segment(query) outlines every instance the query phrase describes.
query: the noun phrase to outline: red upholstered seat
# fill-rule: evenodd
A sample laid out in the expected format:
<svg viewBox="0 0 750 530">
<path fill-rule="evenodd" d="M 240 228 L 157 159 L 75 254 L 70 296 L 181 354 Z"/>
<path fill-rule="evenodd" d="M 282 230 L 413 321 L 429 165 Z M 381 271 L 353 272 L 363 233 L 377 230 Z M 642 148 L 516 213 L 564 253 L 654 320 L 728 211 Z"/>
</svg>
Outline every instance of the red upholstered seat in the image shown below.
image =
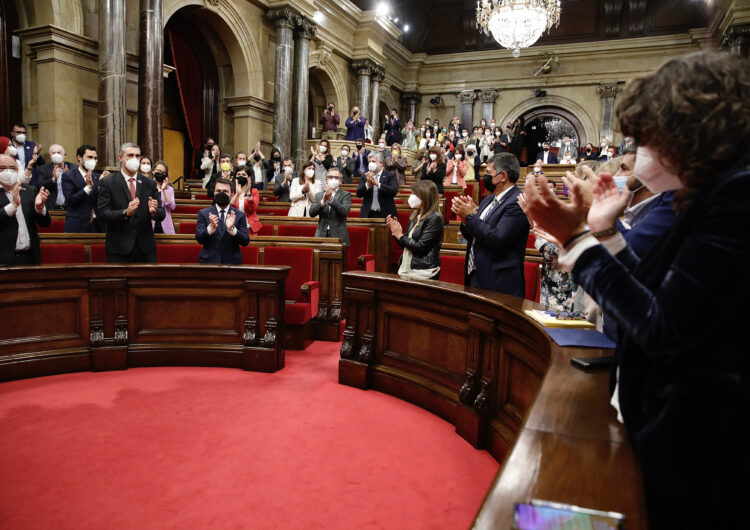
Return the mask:
<svg viewBox="0 0 750 530">
<path fill-rule="evenodd" d="M 390 241 L 391 249 L 390 253 L 391 255 L 391 263 L 396 264 L 398 263 L 403 252 L 402 248 L 399 246 L 394 237 L 389 237 Z M 398 219 L 402 227 L 404 233 L 406 233 L 409 221 L 410 212 L 402 211 L 404 212 L 398 212 Z"/>
<path fill-rule="evenodd" d="M 363 202 L 363 200 L 364 199 L 356 197 L 358 198 L 352 198 L 352 204 L 357 204 L 361 205 Z"/>
<path fill-rule="evenodd" d="M 348 211 L 347 217 L 356 218 L 360 218 L 361 214 L 360 209 L 359 207 L 352 207 L 349 212 Z"/>
<path fill-rule="evenodd" d="M 253 234 L 255 235 L 262 236 L 273 236 L 274 234 L 274 229 L 273 225 L 263 225 L 257 234 Z"/>
<path fill-rule="evenodd" d="M 370 229 L 366 227 L 348 227 L 348 231 L 350 240 L 350 246 L 347 250 L 347 259 L 346 270 L 358 270 L 375 271 L 375 256 L 369 253 L 369 243 Z"/>
<path fill-rule="evenodd" d="M 259 208 L 257 211 L 258 215 L 271 215 L 275 216 L 284 217 L 288 216 L 289 208 Z"/>
<path fill-rule="evenodd" d="M 53 220 L 49 226 L 45 227 L 38 226 L 38 233 L 64 233 L 64 220 Z"/>
<path fill-rule="evenodd" d="M 157 244 L 157 263 L 168 264 L 195 264 L 199 263 L 199 256 L 203 246 L 199 244 Z"/>
<path fill-rule="evenodd" d="M 465 278 L 464 274 L 465 266 L 465 256 L 441 256 L 441 260 L 440 281 L 454 283 L 460 285 L 464 285 Z"/>
<path fill-rule="evenodd" d="M 469 197 L 473 197 L 474 184 L 470 183 L 466 183 L 465 195 Z M 479 179 L 479 176 L 475 174 L 475 178 Z"/>
<path fill-rule="evenodd" d="M 52 264 L 70 264 L 85 263 L 85 250 L 83 244 L 41 244 L 41 265 Z"/>
<path fill-rule="evenodd" d="M 278 235 L 284 237 L 314 237 L 316 232 L 317 226 L 313 225 L 280 225 L 278 228 Z"/>
<path fill-rule="evenodd" d="M 286 323 L 293 325 L 301 325 L 318 315 L 319 282 L 313 280 L 313 262 L 314 252 L 312 248 L 276 247 L 264 247 L 263 265 L 287 265 L 291 267 L 290 273 L 285 286 L 285 296 L 287 302 Z M 307 305 L 309 309 L 303 309 L 301 305 Z"/>
<path fill-rule="evenodd" d="M 190 205 L 180 204 L 173 210 L 172 214 L 197 214 L 199 210 L 200 210 L 206 207 L 203 205 Z"/>
<path fill-rule="evenodd" d="M 259 262 L 259 247 L 250 246 L 240 246 L 242 258 L 243 265 L 257 265 Z"/>
<path fill-rule="evenodd" d="M 105 244 L 92 244 L 90 247 L 90 263 L 107 263 L 106 255 Z"/>
<path fill-rule="evenodd" d="M 197 194 L 194 196 L 194 200 L 209 200 L 209 198 L 207 194 Z"/>
<path fill-rule="evenodd" d="M 451 210 L 453 200 L 459 195 L 457 192 L 448 191 L 444 192 L 445 204 L 445 210 L 446 214 L 445 219 L 445 224 L 448 224 L 450 220 L 456 220 L 457 217 Z"/>
<path fill-rule="evenodd" d="M 527 239 L 527 243 L 526 248 L 529 249 L 534 249 L 535 247 L 535 243 L 536 237 L 534 233 L 530 232 L 528 237 Z"/>
<path fill-rule="evenodd" d="M 182 222 L 182 220 L 179 224 L 179 228 L 178 233 L 182 234 L 195 235 L 197 227 L 197 222 Z"/>
<path fill-rule="evenodd" d="M 532 301 L 539 302 L 540 293 L 539 292 L 540 276 L 541 268 L 539 263 L 525 261 L 524 264 L 525 290 L 525 298 Z"/>
<path fill-rule="evenodd" d="M 269 196 L 270 195 L 262 195 L 261 197 L 261 201 L 264 202 L 276 202 L 278 201 L 278 197 L 273 195 Z"/>
</svg>

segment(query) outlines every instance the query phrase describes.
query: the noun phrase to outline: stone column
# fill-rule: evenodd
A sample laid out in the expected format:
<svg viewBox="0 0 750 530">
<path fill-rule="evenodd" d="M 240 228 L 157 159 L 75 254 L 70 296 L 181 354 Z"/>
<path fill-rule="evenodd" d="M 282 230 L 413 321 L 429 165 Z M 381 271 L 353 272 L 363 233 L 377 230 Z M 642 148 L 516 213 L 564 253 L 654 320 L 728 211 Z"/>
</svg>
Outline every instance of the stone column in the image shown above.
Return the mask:
<svg viewBox="0 0 750 530">
<path fill-rule="evenodd" d="M 154 162 L 163 158 L 163 47 L 163 0 L 140 0 L 139 57 L 138 118 L 138 142 L 143 153 L 151 157 Z"/>
<path fill-rule="evenodd" d="M 489 124 L 491 120 L 494 115 L 494 105 L 499 96 L 498 90 L 493 89 L 486 89 L 481 91 L 480 95 L 483 106 L 482 111 L 482 117 Z"/>
<path fill-rule="evenodd" d="M 274 100 L 273 137 L 273 146 L 280 150 L 284 158 L 291 155 L 291 122 L 292 100 L 291 94 L 292 82 L 292 59 L 293 31 L 301 19 L 297 12 L 289 8 L 271 9 L 267 16 L 275 23 L 276 30 Z"/>
<path fill-rule="evenodd" d="M 120 148 L 126 137 L 126 59 L 125 36 L 126 32 L 125 3 L 120 0 L 98 0 L 98 29 L 99 34 L 98 63 L 99 67 L 98 80 L 98 135 L 97 144 L 98 158 L 101 166 L 118 167 L 117 156 Z"/>
<path fill-rule="evenodd" d="M 472 90 L 470 91 L 463 91 L 458 94 L 458 98 L 462 105 L 461 118 L 461 122 L 463 126 L 471 130 L 473 126 L 473 104 L 475 99 L 477 98 L 477 94 Z M 460 131 L 457 131 L 457 135 L 460 135 Z"/>
<path fill-rule="evenodd" d="M 370 80 L 373 64 L 370 60 L 359 60 L 352 63 L 352 67 L 357 75 L 357 105 L 360 109 L 361 117 L 369 119 L 372 124 L 373 117 L 370 113 Z"/>
<path fill-rule="evenodd" d="M 722 38 L 721 49 L 744 58 L 749 59 L 750 41 L 750 24 L 743 24 L 741 25 L 734 25 L 729 27 Z"/>
<path fill-rule="evenodd" d="M 380 100 L 380 83 L 384 80 L 385 74 L 384 67 L 376 66 L 372 68 L 371 81 L 371 96 L 372 100 L 371 109 L 370 123 L 373 127 L 374 133 L 373 143 L 377 144 L 377 140 L 382 132 L 381 128 L 379 104 Z"/>
<path fill-rule="evenodd" d="M 307 144 L 309 81 L 309 50 L 310 40 L 316 36 L 317 28 L 315 24 L 304 17 L 298 28 L 294 56 L 294 84 L 292 132 L 292 156 L 296 167 L 300 168 L 306 158 Z"/>
<path fill-rule="evenodd" d="M 416 123 L 416 109 L 417 105 L 421 102 L 422 97 L 419 92 L 407 92 L 402 95 L 402 101 L 406 104 L 407 108 L 407 114 L 408 118 L 415 122 L 415 126 L 419 127 L 419 124 Z"/>
<path fill-rule="evenodd" d="M 613 132 L 614 110 L 614 104 L 616 96 L 620 93 L 622 89 L 620 85 L 616 84 L 610 84 L 606 85 L 601 85 L 597 88 L 597 92 L 602 101 L 601 116 L 600 140 L 607 138 L 612 146 L 613 144 Z"/>
</svg>

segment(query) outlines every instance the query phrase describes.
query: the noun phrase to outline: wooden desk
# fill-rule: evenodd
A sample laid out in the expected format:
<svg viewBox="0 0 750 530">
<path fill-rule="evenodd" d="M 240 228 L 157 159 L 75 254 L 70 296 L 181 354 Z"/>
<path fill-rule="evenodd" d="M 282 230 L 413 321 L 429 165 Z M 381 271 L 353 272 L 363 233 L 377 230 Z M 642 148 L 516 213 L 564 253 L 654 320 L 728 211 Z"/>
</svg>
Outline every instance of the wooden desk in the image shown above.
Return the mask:
<svg viewBox="0 0 750 530">
<path fill-rule="evenodd" d="M 625 432 L 609 404 L 608 373 L 585 373 L 570 366 L 570 357 L 604 355 L 610 351 L 558 347 L 535 321 L 524 314 L 522 310 L 542 307 L 515 297 L 440 282 L 403 280 L 389 274 L 352 272 L 344 273 L 344 302 L 347 322 L 339 366 L 339 383 L 366 389 L 375 389 L 419 405 L 456 425 L 456 432 L 477 448 L 485 448 L 503 464 L 473 525 L 482 529 L 511 528 L 514 504 L 536 498 L 626 513 L 628 530 L 645 528 L 646 517 L 640 473 Z"/>
<path fill-rule="evenodd" d="M 0 267 L 0 368 L 0 381 L 86 370 L 112 370 L 138 366 L 163 366 L 182 365 L 235 367 L 256 371 L 273 372 L 284 367 L 284 288 L 290 267 L 183 265 L 68 265 L 64 266 Z"/>
</svg>

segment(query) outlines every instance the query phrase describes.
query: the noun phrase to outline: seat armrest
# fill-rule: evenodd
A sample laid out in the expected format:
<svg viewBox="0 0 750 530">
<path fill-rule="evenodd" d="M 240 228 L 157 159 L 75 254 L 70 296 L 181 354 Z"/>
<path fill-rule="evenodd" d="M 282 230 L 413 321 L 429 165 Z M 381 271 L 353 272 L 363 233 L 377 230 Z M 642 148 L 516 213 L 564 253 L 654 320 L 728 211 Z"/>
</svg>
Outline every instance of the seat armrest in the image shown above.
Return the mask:
<svg viewBox="0 0 750 530">
<path fill-rule="evenodd" d="M 374 272 L 375 262 L 375 256 L 371 254 L 366 254 L 358 257 L 357 261 L 360 268 L 362 270 Z"/>
<path fill-rule="evenodd" d="M 319 310 L 320 284 L 317 280 L 304 283 L 301 287 L 301 292 L 304 298 L 304 302 L 311 304 L 311 310 L 312 318 L 316 317 Z"/>
</svg>

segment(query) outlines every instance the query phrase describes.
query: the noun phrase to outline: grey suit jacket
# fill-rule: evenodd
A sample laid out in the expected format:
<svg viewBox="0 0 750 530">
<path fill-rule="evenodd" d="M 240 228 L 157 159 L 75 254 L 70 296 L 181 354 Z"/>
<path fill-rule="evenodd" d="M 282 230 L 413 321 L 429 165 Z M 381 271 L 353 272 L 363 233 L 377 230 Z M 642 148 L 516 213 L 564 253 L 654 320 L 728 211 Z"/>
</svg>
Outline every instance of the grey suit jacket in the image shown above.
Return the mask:
<svg viewBox="0 0 750 530">
<path fill-rule="evenodd" d="M 328 202 L 323 206 L 321 202 L 325 192 L 319 192 L 315 195 L 313 203 L 309 211 L 311 217 L 319 216 L 318 226 L 315 237 L 323 237 L 340 238 L 347 247 L 350 243 L 346 220 L 351 207 L 352 202 L 351 193 L 343 189 L 339 188 L 336 192 L 332 200 Z"/>
</svg>

